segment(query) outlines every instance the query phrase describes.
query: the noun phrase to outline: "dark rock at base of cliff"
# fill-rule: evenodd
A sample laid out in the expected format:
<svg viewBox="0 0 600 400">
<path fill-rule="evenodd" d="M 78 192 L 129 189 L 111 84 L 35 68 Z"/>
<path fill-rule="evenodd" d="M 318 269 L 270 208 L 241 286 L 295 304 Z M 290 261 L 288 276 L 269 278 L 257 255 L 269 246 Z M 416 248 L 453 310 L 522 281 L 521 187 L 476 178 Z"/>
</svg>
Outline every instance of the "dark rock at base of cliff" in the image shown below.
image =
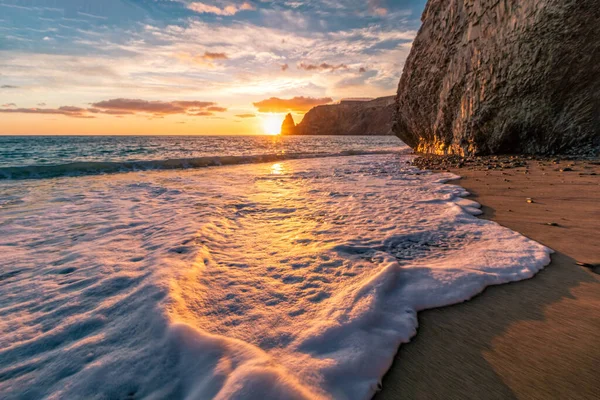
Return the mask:
<svg viewBox="0 0 600 400">
<path fill-rule="evenodd" d="M 358 101 L 344 100 L 338 104 L 324 105 L 315 107 L 308 112 L 296 127 L 295 134 L 302 135 L 393 135 L 392 129 L 394 112 L 394 96 L 389 96 L 367 101 Z"/>
<path fill-rule="evenodd" d="M 399 85 L 396 107 L 397 115 L 393 131 L 404 141 L 420 153 L 471 155 L 514 153 L 541 154 L 598 154 L 600 147 L 600 7 L 597 0 L 429 0 L 423 15 L 423 24 L 414 42 Z"/>
<path fill-rule="evenodd" d="M 527 174 L 529 165 L 536 163 L 542 168 L 551 168 L 556 171 L 565 172 L 574 171 L 573 167 L 577 164 L 585 163 L 593 165 L 598 162 L 596 158 L 590 157 L 572 156 L 564 155 L 558 156 L 530 155 L 500 155 L 478 156 L 443 155 L 429 154 L 425 154 L 417 157 L 412 160 L 412 164 L 417 167 L 424 170 L 443 171 L 448 171 L 451 169 L 461 169 L 485 171 L 503 171 L 518 168 L 525 168 L 523 173 Z M 594 172 L 588 173 L 582 172 L 578 175 L 594 175 Z M 562 168 L 555 168 L 560 165 L 567 165 Z"/>
<path fill-rule="evenodd" d="M 291 114 L 292 113 L 288 113 L 285 118 L 282 124 L 281 130 L 281 134 L 284 135 L 289 135 L 294 134 L 295 129 L 296 125 Z"/>
</svg>

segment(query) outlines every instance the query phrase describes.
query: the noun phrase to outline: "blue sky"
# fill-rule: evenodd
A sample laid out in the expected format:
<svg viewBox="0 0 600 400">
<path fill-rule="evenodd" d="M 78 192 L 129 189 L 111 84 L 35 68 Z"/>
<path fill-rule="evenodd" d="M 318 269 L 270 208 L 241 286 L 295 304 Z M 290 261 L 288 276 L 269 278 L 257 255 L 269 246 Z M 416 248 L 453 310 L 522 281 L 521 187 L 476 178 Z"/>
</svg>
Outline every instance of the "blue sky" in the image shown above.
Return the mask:
<svg viewBox="0 0 600 400">
<path fill-rule="evenodd" d="M 0 106 L 12 120 L 24 115 L 31 121 L 38 113 L 44 118 L 98 119 L 107 109 L 92 111 L 93 104 L 116 105 L 108 100 L 127 99 L 166 103 L 189 101 L 211 102 L 213 111 L 190 109 L 161 115 L 144 109 L 143 103 L 136 103 L 136 108 L 125 110 L 119 118 L 166 118 L 172 122 L 178 118 L 187 121 L 191 115 L 204 116 L 202 123 L 207 126 L 224 125 L 223 119 L 238 122 L 262 111 L 255 104 L 270 98 L 283 99 L 280 112 L 292 111 L 299 115 L 306 111 L 292 100 L 296 97 L 304 97 L 302 104 L 315 104 L 347 97 L 372 97 L 394 93 L 411 43 L 419 27 L 425 0 L 265 0 L 243 1 L 215 0 L 197 1 L 177 0 L 0 0 Z"/>
</svg>

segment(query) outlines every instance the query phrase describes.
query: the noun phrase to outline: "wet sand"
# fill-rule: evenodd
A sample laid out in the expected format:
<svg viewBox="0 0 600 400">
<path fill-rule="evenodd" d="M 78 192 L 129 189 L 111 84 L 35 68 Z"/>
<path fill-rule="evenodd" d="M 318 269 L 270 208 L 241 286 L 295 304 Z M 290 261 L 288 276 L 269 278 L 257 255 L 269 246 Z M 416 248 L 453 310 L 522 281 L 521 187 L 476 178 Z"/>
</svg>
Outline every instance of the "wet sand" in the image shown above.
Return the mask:
<svg viewBox="0 0 600 400">
<path fill-rule="evenodd" d="M 480 295 L 465 303 L 419 313 L 420 328 L 410 344 L 402 345 L 393 366 L 383 380 L 383 390 L 374 397 L 378 400 L 397 399 L 589 399 L 600 398 L 600 274 L 598 267 L 594 270 L 579 266 L 576 262 L 600 264 L 600 164 L 580 161 L 562 161 L 558 164 L 532 160 L 527 167 L 488 171 L 481 168 L 454 168 L 450 170 L 464 179 L 452 183 L 461 185 L 472 193 L 471 197 L 483 205 L 483 218 L 491 219 L 550 247 L 556 251 L 549 266 L 532 279 L 488 288 Z"/>
</svg>

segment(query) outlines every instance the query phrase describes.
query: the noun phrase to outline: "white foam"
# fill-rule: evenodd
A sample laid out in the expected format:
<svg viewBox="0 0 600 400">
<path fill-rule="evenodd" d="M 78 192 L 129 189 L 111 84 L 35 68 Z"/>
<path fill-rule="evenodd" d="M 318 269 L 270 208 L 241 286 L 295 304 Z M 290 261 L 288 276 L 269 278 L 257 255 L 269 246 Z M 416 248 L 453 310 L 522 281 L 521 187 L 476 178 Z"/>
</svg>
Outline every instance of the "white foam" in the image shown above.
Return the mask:
<svg viewBox="0 0 600 400">
<path fill-rule="evenodd" d="M 408 342 L 417 330 L 417 311 L 466 301 L 488 286 L 529 278 L 549 263 L 550 249 L 490 221 L 475 218 L 479 204 L 463 198 L 467 193 L 461 187 L 442 183 L 457 177 L 450 174 L 432 175 L 406 166 L 400 156 L 374 155 L 305 160 L 176 172 L 166 171 L 0 184 L 0 189 L 13 200 L 0 210 L 0 391 L 4 398 L 30 397 L 71 398 L 259 398 L 307 398 L 368 399 L 375 393 L 400 344 Z"/>
</svg>

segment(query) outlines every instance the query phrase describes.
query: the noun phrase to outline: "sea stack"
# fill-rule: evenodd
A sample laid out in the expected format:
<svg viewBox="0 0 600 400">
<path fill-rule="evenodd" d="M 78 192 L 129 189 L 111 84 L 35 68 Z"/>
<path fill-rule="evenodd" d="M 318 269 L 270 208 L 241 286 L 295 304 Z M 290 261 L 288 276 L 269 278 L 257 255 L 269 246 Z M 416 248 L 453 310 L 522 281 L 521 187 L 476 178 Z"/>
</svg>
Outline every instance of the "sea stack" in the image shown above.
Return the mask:
<svg viewBox="0 0 600 400">
<path fill-rule="evenodd" d="M 281 135 L 290 135 L 294 134 L 295 129 L 296 125 L 291 114 L 292 113 L 288 113 L 285 118 L 282 124 L 281 131 Z"/>
<path fill-rule="evenodd" d="M 395 135 L 419 152 L 441 154 L 480 155 L 505 153 L 547 154 L 598 154 L 600 147 L 600 8 L 596 0 L 429 0 L 422 17 L 422 26 L 414 42 L 400 81 L 396 100 Z"/>
</svg>

